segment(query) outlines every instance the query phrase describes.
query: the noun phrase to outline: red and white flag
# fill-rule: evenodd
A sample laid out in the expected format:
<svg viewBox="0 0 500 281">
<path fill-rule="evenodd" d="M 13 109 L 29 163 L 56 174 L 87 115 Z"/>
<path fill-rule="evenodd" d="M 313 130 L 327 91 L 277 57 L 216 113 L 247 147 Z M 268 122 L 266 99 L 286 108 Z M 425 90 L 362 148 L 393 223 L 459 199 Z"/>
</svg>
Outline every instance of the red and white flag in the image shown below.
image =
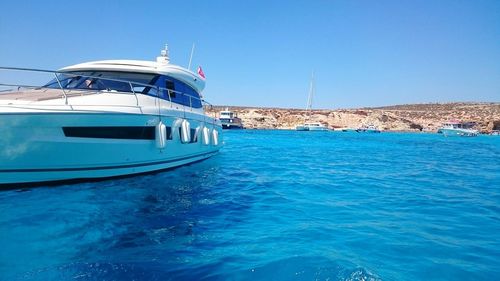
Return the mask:
<svg viewBox="0 0 500 281">
<path fill-rule="evenodd" d="M 206 79 L 205 75 L 201 67 L 202 66 L 198 66 L 198 70 L 197 71 L 200 76 L 205 79 Z"/>
</svg>

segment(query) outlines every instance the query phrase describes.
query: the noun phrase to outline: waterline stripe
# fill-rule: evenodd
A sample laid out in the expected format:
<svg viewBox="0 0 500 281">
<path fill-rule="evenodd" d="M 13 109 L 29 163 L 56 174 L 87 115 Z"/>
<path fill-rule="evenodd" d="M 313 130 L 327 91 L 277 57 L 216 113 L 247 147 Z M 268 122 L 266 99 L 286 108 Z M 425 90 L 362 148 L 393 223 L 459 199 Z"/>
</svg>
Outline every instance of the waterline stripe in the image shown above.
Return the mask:
<svg viewBox="0 0 500 281">
<path fill-rule="evenodd" d="M 92 167 L 78 168 L 59 168 L 37 169 L 0 169 L 0 173 L 13 172 L 54 172 L 77 171 L 100 170 L 120 169 L 125 168 L 129 168 L 149 166 L 164 164 L 195 158 L 205 156 L 210 156 L 217 153 L 219 151 L 211 152 L 193 155 L 174 159 L 145 163 L 124 165 L 116 166 Z"/>
</svg>

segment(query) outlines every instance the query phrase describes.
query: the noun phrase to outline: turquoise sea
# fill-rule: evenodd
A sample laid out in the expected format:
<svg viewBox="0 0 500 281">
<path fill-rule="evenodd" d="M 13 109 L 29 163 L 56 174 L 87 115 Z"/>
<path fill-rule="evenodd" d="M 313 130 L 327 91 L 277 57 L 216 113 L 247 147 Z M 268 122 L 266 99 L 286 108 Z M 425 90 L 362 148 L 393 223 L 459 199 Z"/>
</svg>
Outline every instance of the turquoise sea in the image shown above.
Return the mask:
<svg viewBox="0 0 500 281">
<path fill-rule="evenodd" d="M 224 132 L 225 146 L 218 155 L 205 161 L 160 173 L 96 182 L 16 190 L 0 191 L 0 280 L 498 280 L 500 276 L 500 137 L 450 138 L 435 134 L 311 132 L 242 130 Z"/>
</svg>

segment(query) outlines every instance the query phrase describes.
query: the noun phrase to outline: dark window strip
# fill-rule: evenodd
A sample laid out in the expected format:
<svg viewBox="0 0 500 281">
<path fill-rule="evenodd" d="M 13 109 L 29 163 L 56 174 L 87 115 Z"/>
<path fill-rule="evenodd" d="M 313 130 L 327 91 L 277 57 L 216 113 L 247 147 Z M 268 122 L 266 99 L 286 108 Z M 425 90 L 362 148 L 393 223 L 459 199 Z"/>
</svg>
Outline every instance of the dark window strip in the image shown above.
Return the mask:
<svg viewBox="0 0 500 281">
<path fill-rule="evenodd" d="M 195 143 L 199 140 L 198 139 L 196 132 L 196 129 L 190 129 L 190 136 L 191 134 L 190 138 L 189 143 Z M 179 127 L 179 136 L 182 136 L 182 129 L 183 128 Z"/>
<path fill-rule="evenodd" d="M 167 140 L 171 140 L 173 139 L 172 132 L 172 128 L 168 126 L 166 126 L 166 138 Z"/>
<path fill-rule="evenodd" d="M 149 140 L 155 140 L 155 127 L 147 126 L 119 126 L 117 127 L 63 127 L 63 131 L 66 137 L 94 138 L 124 139 Z"/>
<path fill-rule="evenodd" d="M 197 135 L 196 133 L 196 129 L 190 129 L 191 139 L 190 138 L 190 143 L 194 143 L 198 141 Z"/>
</svg>

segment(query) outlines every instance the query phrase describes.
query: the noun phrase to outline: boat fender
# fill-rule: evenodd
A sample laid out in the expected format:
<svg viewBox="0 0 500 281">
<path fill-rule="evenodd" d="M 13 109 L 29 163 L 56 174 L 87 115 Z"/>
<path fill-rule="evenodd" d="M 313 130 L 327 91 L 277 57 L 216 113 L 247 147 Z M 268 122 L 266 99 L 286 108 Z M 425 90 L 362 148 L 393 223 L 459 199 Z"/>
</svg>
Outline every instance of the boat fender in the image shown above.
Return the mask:
<svg viewBox="0 0 500 281">
<path fill-rule="evenodd" d="M 219 141 L 218 131 L 215 129 L 213 129 L 212 134 L 213 139 L 212 142 L 214 146 L 217 146 Z"/>
<path fill-rule="evenodd" d="M 157 125 L 155 129 L 155 134 L 156 146 L 157 148 L 162 149 L 166 146 L 166 126 L 160 121 Z"/>
<path fill-rule="evenodd" d="M 205 145 L 209 145 L 210 143 L 210 129 L 206 127 L 203 127 L 202 131 L 203 139 L 203 144 Z"/>
<path fill-rule="evenodd" d="M 186 120 L 183 120 L 181 124 L 181 142 L 184 143 L 189 143 L 191 139 L 190 123 Z"/>
</svg>

